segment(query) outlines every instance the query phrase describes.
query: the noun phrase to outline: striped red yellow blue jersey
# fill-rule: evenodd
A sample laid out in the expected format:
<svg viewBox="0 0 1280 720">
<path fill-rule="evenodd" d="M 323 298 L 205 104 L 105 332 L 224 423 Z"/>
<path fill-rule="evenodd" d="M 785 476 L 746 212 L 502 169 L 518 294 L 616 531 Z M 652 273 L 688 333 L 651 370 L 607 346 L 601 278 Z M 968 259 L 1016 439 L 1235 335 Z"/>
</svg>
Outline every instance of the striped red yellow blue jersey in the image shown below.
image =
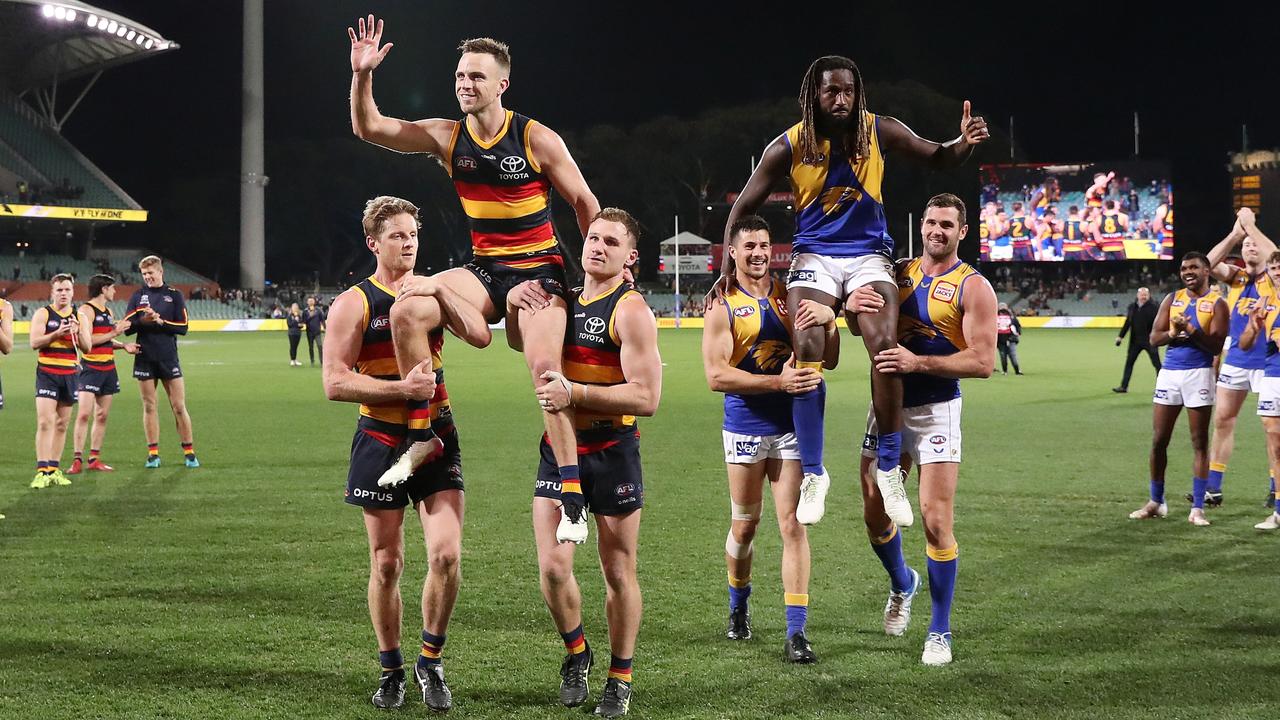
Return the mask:
<svg viewBox="0 0 1280 720">
<path fill-rule="evenodd" d="M 551 216 L 551 183 L 530 151 L 529 135 L 536 121 L 508 110 L 504 124 L 495 138 L 485 143 L 473 135 L 466 119 L 457 122 L 448 149 L 447 166 L 464 211 L 469 220 L 474 256 L 493 260 L 514 267 L 523 268 L 553 263 L 562 264 Z"/>
<path fill-rule="evenodd" d="M 114 341 L 108 336 L 114 329 L 114 318 L 111 310 L 108 306 L 99 307 L 90 301 L 85 304 L 93 311 L 93 322 L 91 332 L 91 346 L 90 351 L 82 356 L 83 366 L 87 369 L 102 371 L 108 371 L 115 368 L 114 355 Z"/>
<path fill-rule="evenodd" d="M 37 351 L 37 371 L 61 376 L 78 372 L 76 346 L 72 337 L 61 336 Z M 44 307 L 47 315 L 44 332 L 50 333 L 58 329 L 65 320 L 73 317 L 75 311 L 70 307 L 60 313 L 51 304 Z"/>
<path fill-rule="evenodd" d="M 1169 315 L 1171 319 L 1176 315 L 1183 315 L 1188 318 L 1188 334 L 1196 328 L 1208 333 L 1216 301 L 1223 298 L 1217 290 L 1211 288 L 1203 296 L 1193 297 L 1185 287 L 1175 292 L 1169 308 Z M 1212 367 L 1215 356 L 1190 339 L 1175 339 L 1170 344 L 1165 356 L 1164 367 L 1170 370 L 1182 370 Z"/>
<path fill-rule="evenodd" d="M 354 370 L 359 373 L 384 380 L 399 380 L 400 376 L 391 337 L 390 312 L 397 293 L 370 276 L 353 287 L 361 297 L 364 304 L 361 345 Z M 435 392 L 429 404 L 428 410 L 431 426 L 439 430 L 453 424 L 453 419 L 445 382 L 442 350 L 444 339 L 443 329 L 437 328 L 429 332 L 429 342 L 436 383 Z M 360 406 L 360 416 L 405 428 L 409 425 L 410 419 L 406 401 L 400 400 L 377 403 L 365 403 Z"/>
<path fill-rule="evenodd" d="M 962 325 L 963 318 L 962 301 L 966 280 L 980 275 L 976 269 L 961 260 L 938 276 L 927 276 L 922 269 L 922 257 L 899 262 L 896 271 L 900 297 L 899 320 L 899 343 L 916 355 L 951 355 L 967 348 Z M 959 380 L 920 373 L 913 373 L 903 376 L 903 407 L 910 407 L 948 401 L 960 396 Z"/>
<path fill-rule="evenodd" d="M 1012 242 L 1013 247 L 1020 248 L 1027 248 L 1031 247 L 1031 241 L 1030 232 L 1027 223 L 1027 219 L 1025 215 L 1015 215 L 1010 218 L 1008 234 Z"/>
<path fill-rule="evenodd" d="M 781 373 L 792 352 L 789 331 L 786 321 L 786 289 L 783 283 L 772 279 L 769 294 L 758 299 L 738 286 L 725 295 L 724 307 L 728 316 L 733 346 L 729 362 L 732 367 L 755 374 L 776 375 Z M 783 392 L 756 394 L 725 393 L 723 430 L 744 435 L 773 435 L 794 432 L 791 396 Z"/>
<path fill-rule="evenodd" d="M 618 305 L 624 298 L 637 293 L 630 284 L 620 280 L 616 286 L 593 298 L 583 298 L 581 289 L 573 290 L 570 306 L 571 318 L 567 324 L 563 355 L 563 373 L 570 381 L 590 386 L 609 386 L 623 384 L 626 380 L 621 364 L 621 342 L 616 332 L 615 322 Z M 596 451 L 613 443 L 612 432 L 636 426 L 635 416 L 598 413 L 579 408 L 574 413 L 580 453 Z"/>
<path fill-rule="evenodd" d="M 1264 367 L 1267 359 L 1265 343 L 1256 343 L 1248 352 L 1239 348 L 1239 338 L 1248 324 L 1248 314 L 1255 305 L 1264 299 L 1272 297 L 1276 294 L 1270 278 L 1265 270 L 1253 276 L 1246 269 L 1236 268 L 1227 282 L 1229 288 L 1225 299 L 1229 309 L 1229 331 L 1224 362 L 1233 366 L 1246 369 L 1256 369 Z"/>
<path fill-rule="evenodd" d="M 1124 231 L 1119 219 L 1119 215 L 1113 215 L 1104 214 L 1099 221 L 1099 231 L 1101 238 L 1101 247 L 1104 251 L 1115 252 L 1124 250 L 1123 235 Z"/>
<path fill-rule="evenodd" d="M 1064 252 L 1079 252 L 1084 250 L 1084 234 L 1081 227 L 1082 222 L 1078 219 L 1068 219 L 1063 226 L 1063 248 Z"/>
<path fill-rule="evenodd" d="M 858 257 L 877 253 L 892 257 L 894 243 L 887 230 L 882 197 L 884 158 L 878 137 L 878 116 L 867 112 L 864 118 L 869 139 L 866 156 L 850 158 L 838 143 L 835 147 L 827 138 L 819 138 L 819 157 L 804 158 L 800 149 L 801 123 L 791 127 L 784 135 L 792 154 L 789 177 L 796 203 L 796 230 L 793 241 L 793 252 L 818 254 L 831 257 Z"/>
</svg>

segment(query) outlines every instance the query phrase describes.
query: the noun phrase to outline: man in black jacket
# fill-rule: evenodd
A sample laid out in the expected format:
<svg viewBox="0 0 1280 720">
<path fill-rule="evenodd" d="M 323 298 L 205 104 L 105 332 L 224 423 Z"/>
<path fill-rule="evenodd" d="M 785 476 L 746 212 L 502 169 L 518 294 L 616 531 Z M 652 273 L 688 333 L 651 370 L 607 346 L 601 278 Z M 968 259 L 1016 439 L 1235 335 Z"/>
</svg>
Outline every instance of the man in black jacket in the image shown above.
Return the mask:
<svg viewBox="0 0 1280 720">
<path fill-rule="evenodd" d="M 1113 392 L 1126 393 L 1136 359 L 1143 351 L 1147 352 L 1157 374 L 1162 368 L 1158 350 L 1150 345 L 1149 338 L 1158 310 L 1156 303 L 1151 302 L 1149 288 L 1143 287 L 1137 290 L 1136 301 L 1129 305 L 1124 323 L 1115 342 L 1116 346 L 1120 345 L 1126 333 L 1130 333 L 1129 344 L 1122 382 L 1118 387 L 1113 388 Z"/>
</svg>

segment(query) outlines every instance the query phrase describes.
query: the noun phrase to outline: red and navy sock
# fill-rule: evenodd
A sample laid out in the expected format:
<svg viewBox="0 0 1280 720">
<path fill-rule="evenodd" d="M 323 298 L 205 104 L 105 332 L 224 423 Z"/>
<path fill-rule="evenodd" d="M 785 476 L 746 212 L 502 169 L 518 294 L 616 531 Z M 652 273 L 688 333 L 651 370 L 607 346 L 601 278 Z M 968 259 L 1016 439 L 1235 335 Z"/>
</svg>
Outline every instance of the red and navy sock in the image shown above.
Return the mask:
<svg viewBox="0 0 1280 720">
<path fill-rule="evenodd" d="M 576 628 L 566 633 L 560 633 L 564 643 L 568 655 L 576 655 L 585 652 L 589 649 L 583 630 L 583 626 L 580 623 Z"/>
<path fill-rule="evenodd" d="M 90 459 L 89 457 L 91 463 L 99 460 L 101 452 L 100 449 L 91 449 L 90 452 Z"/>
<path fill-rule="evenodd" d="M 437 436 L 431 427 L 429 400 L 422 401 L 411 401 L 407 402 L 408 412 L 408 441 L 413 442 L 426 442 Z"/>
<path fill-rule="evenodd" d="M 389 650 L 379 651 L 379 659 L 383 675 L 401 670 L 404 663 L 400 647 Z"/>
<path fill-rule="evenodd" d="M 191 459 L 195 458 L 193 442 L 183 442 L 181 444 L 183 453 L 186 459 Z"/>
<path fill-rule="evenodd" d="M 73 460 L 80 461 L 82 461 L 82 451 L 78 450 L 76 450 L 75 452 L 74 450 L 74 455 Z"/>
<path fill-rule="evenodd" d="M 442 661 L 442 651 L 446 639 L 445 635 L 435 635 L 424 629 L 421 634 L 422 640 L 422 646 L 417 662 L 419 666 L 425 669 L 434 665 L 440 665 Z"/>
<path fill-rule="evenodd" d="M 633 676 L 632 669 L 633 658 L 620 658 L 615 655 L 611 655 L 610 668 L 608 674 L 608 678 L 617 679 L 630 684 Z"/>
<path fill-rule="evenodd" d="M 159 456 L 158 443 L 148 443 L 147 445 L 149 458 L 154 458 Z"/>
</svg>

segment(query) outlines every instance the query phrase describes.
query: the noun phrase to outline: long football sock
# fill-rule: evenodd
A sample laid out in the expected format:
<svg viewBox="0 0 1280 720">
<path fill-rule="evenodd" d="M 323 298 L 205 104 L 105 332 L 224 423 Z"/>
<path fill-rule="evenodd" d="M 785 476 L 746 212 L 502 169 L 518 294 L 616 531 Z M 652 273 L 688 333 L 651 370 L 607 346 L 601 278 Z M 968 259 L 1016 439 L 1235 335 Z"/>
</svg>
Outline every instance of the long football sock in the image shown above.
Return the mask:
<svg viewBox="0 0 1280 720">
<path fill-rule="evenodd" d="M 583 630 L 583 626 L 580 624 L 575 629 L 565 633 L 560 633 L 568 655 L 576 655 L 584 652 L 589 649 Z"/>
<path fill-rule="evenodd" d="M 407 401 L 408 415 L 408 426 L 407 439 L 411 442 L 426 442 L 437 436 L 431 427 L 430 408 L 429 410 L 430 400 L 421 401 Z"/>
<path fill-rule="evenodd" d="M 610 667 L 608 674 L 608 678 L 615 678 L 628 683 L 632 683 L 632 670 L 633 658 L 620 658 L 611 654 Z"/>
<path fill-rule="evenodd" d="M 793 421 L 799 447 L 803 473 L 821 474 L 824 470 L 823 465 L 824 439 L 824 424 L 826 384 L 824 379 L 817 388 L 806 393 L 792 396 Z M 798 369 L 811 368 L 822 373 L 822 362 L 796 362 Z"/>
<path fill-rule="evenodd" d="M 441 664 L 443 647 L 446 639 L 444 635 L 435 635 L 424 629 L 421 634 L 422 642 L 421 650 L 417 662 L 418 665 L 425 669 L 433 665 L 437 665 Z"/>
<path fill-rule="evenodd" d="M 1211 463 L 1207 481 L 1207 492 L 1217 493 L 1222 491 L 1223 479 L 1227 466 L 1225 463 Z"/>
<path fill-rule="evenodd" d="M 1194 477 L 1192 487 L 1192 507 L 1198 509 L 1203 509 L 1206 491 L 1207 480 L 1200 478 Z"/>
<path fill-rule="evenodd" d="M 194 445 L 190 442 L 185 442 L 180 444 L 181 445 L 184 456 L 187 459 L 191 459 L 195 458 Z"/>
<path fill-rule="evenodd" d="M 901 459 L 901 431 L 877 434 L 877 469 L 883 472 L 891 471 L 899 467 Z"/>
<path fill-rule="evenodd" d="M 402 668 L 404 663 L 400 647 L 393 649 L 379 652 L 379 658 L 382 671 L 385 673 L 393 672 Z"/>
<path fill-rule="evenodd" d="M 159 457 L 158 443 L 148 443 L 148 457 L 150 458 Z"/>
<path fill-rule="evenodd" d="M 807 619 L 807 607 L 810 595 L 804 594 L 784 593 L 786 625 L 786 632 L 788 639 L 796 633 L 805 631 Z"/>
<path fill-rule="evenodd" d="M 926 549 L 932 611 L 929 632 L 950 633 L 950 616 L 958 568 L 958 546 L 954 545 L 950 548 L 941 550 L 928 545 Z"/>
<path fill-rule="evenodd" d="M 748 601 L 752 591 L 751 581 L 750 577 L 739 579 L 730 574 L 728 578 L 729 605 L 731 611 L 745 605 Z"/>
<path fill-rule="evenodd" d="M 1152 479 L 1150 482 L 1150 500 L 1158 504 L 1164 504 L 1165 502 L 1164 486 L 1165 484 L 1163 480 L 1158 480 Z"/>
<path fill-rule="evenodd" d="M 896 525 L 891 522 L 889 528 L 881 534 L 876 535 L 868 531 L 872 548 L 887 572 L 891 581 L 891 589 L 895 592 L 905 592 L 910 590 L 911 580 L 911 574 L 906 564 L 902 549 L 901 535 Z"/>
</svg>

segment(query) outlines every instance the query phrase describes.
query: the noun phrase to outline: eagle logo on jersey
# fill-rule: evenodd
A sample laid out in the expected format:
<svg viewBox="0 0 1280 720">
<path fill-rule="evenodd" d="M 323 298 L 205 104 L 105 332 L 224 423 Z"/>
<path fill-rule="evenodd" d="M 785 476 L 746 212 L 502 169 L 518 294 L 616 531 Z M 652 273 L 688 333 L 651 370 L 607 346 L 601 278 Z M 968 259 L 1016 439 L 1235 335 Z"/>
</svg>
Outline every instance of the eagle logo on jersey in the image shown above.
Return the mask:
<svg viewBox="0 0 1280 720">
<path fill-rule="evenodd" d="M 790 348 L 784 341 L 766 340 L 757 344 L 753 351 L 752 356 L 756 366 L 762 372 L 770 373 L 780 368 L 790 355 Z"/>
<path fill-rule="evenodd" d="M 829 216 L 839 214 L 848 206 L 857 202 L 862 198 L 862 193 L 856 188 L 845 186 L 837 186 L 828 189 L 823 194 L 821 199 L 823 206 L 824 214 Z"/>
</svg>

